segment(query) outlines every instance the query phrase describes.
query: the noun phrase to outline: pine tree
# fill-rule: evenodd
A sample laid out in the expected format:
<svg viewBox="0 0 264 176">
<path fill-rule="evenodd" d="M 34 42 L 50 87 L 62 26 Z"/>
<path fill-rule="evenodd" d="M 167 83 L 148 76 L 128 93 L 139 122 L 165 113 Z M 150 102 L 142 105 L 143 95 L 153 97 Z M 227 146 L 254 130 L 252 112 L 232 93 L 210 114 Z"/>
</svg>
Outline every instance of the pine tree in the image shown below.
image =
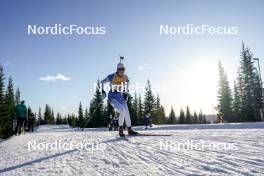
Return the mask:
<svg viewBox="0 0 264 176">
<path fill-rule="evenodd" d="M 206 124 L 207 123 L 205 115 L 203 115 L 203 122 L 201 123 Z"/>
<path fill-rule="evenodd" d="M 77 122 L 78 126 L 79 127 L 83 127 L 84 125 L 84 116 L 83 111 L 82 104 L 80 101 L 79 105 L 78 114 L 78 124 Z"/>
<path fill-rule="evenodd" d="M 133 126 L 136 125 L 138 125 L 138 120 L 137 111 L 137 107 L 134 106 L 134 101 L 135 101 L 133 97 L 128 93 L 128 99 L 127 103 L 130 114 L 131 122 Z"/>
<path fill-rule="evenodd" d="M 257 100 L 258 91 L 256 85 L 256 79 L 258 79 L 256 76 L 255 70 L 256 70 L 253 64 L 253 55 L 249 48 L 244 47 L 246 46 L 242 42 L 242 49 L 240 57 L 240 73 L 238 76 L 239 81 L 240 79 L 241 89 L 241 115 L 244 121 L 257 121 L 260 119 L 259 114 L 259 110 Z"/>
<path fill-rule="evenodd" d="M 10 119 L 10 120 L 14 120 L 15 118 L 15 99 L 14 95 L 13 82 L 11 76 L 8 81 L 8 84 L 6 94 L 6 100 L 5 100 L 9 111 Z"/>
<path fill-rule="evenodd" d="M 38 125 L 42 125 L 43 124 L 42 113 L 41 107 L 39 105 L 38 116 Z"/>
<path fill-rule="evenodd" d="M 84 119 L 85 123 L 89 118 L 89 114 L 87 106 L 85 109 L 84 117 L 85 121 Z"/>
<path fill-rule="evenodd" d="M 176 120 L 177 122 L 175 112 L 173 108 L 174 107 L 171 107 L 171 111 L 169 115 L 168 122 L 168 124 L 176 124 Z"/>
<path fill-rule="evenodd" d="M 159 113 L 158 113 L 160 117 L 161 122 L 159 123 L 162 124 L 166 124 L 167 119 L 165 113 L 165 108 L 161 105 L 159 109 Z M 177 123 L 177 118 L 176 121 Z"/>
<path fill-rule="evenodd" d="M 160 102 L 160 98 L 158 94 L 156 98 L 155 110 L 154 119 L 153 123 L 158 124 L 162 124 L 166 123 L 165 110 L 163 106 L 162 106 Z"/>
<path fill-rule="evenodd" d="M 186 110 L 186 114 L 185 123 L 187 124 L 191 124 L 192 122 L 192 116 L 190 112 L 190 109 L 187 105 Z"/>
<path fill-rule="evenodd" d="M 218 111 L 224 114 L 224 117 L 226 121 L 232 121 L 232 101 L 231 88 L 230 90 L 228 79 L 226 74 L 224 70 L 224 68 L 221 62 L 219 61 L 218 65 L 219 73 L 218 98 Z"/>
<path fill-rule="evenodd" d="M 51 107 L 47 104 L 45 105 L 44 118 L 44 123 L 42 124 L 52 124 L 52 112 Z"/>
<path fill-rule="evenodd" d="M 257 116 L 256 117 L 257 121 L 263 121 L 263 114 L 262 110 L 264 106 L 263 88 L 262 82 L 260 78 L 260 76 L 257 70 L 258 69 L 254 69 L 254 94 L 256 103 L 257 113 L 256 111 Z"/>
<path fill-rule="evenodd" d="M 17 87 L 15 95 L 15 100 L 16 104 L 19 104 L 21 100 L 21 95 L 19 87 Z"/>
<path fill-rule="evenodd" d="M 90 104 L 89 113 L 89 118 L 90 116 L 89 122 L 87 126 L 90 127 L 103 127 L 107 125 L 106 123 L 107 119 L 106 118 L 108 117 L 104 117 L 103 97 L 101 93 L 99 88 L 100 82 L 98 79 L 97 85 L 98 85 L 93 98 Z"/>
<path fill-rule="evenodd" d="M 132 125 L 139 125 L 140 123 L 139 115 L 138 110 L 138 102 L 137 93 L 135 92 L 133 99 L 132 97 L 131 107 L 132 111 L 131 116 Z"/>
<path fill-rule="evenodd" d="M 35 116 L 36 117 L 34 113 L 33 112 L 33 111 L 29 105 L 28 109 L 28 113 L 27 111 L 28 117 L 28 121 L 30 121 L 34 124 L 32 125 L 35 125 L 36 120 Z"/>
<path fill-rule="evenodd" d="M 186 120 L 185 119 L 185 114 L 183 109 L 180 110 L 179 124 L 184 124 Z"/>
<path fill-rule="evenodd" d="M 202 124 L 204 120 L 204 116 L 201 110 L 200 111 L 198 117 L 198 123 Z"/>
<path fill-rule="evenodd" d="M 198 117 L 196 112 L 195 110 L 193 117 L 193 123 L 196 124 L 198 123 Z"/>
<path fill-rule="evenodd" d="M 72 128 L 78 127 L 77 126 L 77 119 L 75 115 L 73 113 L 71 116 L 70 114 L 70 119 Z"/>
<path fill-rule="evenodd" d="M 3 67 L 0 64 L 0 138 L 5 138 L 10 136 L 12 132 L 12 122 L 10 118 L 9 117 L 9 110 L 7 105 L 5 101 L 5 96 L 4 75 Z"/>
<path fill-rule="evenodd" d="M 144 114 L 148 114 L 149 112 L 153 117 L 153 115 L 155 111 L 155 99 L 151 88 L 151 84 L 149 80 L 147 82 L 147 86 L 145 87 L 146 93 L 145 91 L 144 104 Z M 156 121 L 156 119 L 153 119 L 153 121 Z"/>
<path fill-rule="evenodd" d="M 58 125 L 62 124 L 62 118 L 59 112 L 57 112 L 56 119 L 56 125 Z"/>
<path fill-rule="evenodd" d="M 52 108 L 51 112 L 51 116 L 49 122 L 49 124 L 54 124 L 55 122 L 55 114 L 53 108 Z"/>
<path fill-rule="evenodd" d="M 144 123 L 144 108 L 143 107 L 141 95 L 139 95 L 138 102 L 138 113 L 139 125 L 143 125 Z"/>
<path fill-rule="evenodd" d="M 235 80 L 234 85 L 234 89 L 233 108 L 234 120 L 243 120 L 239 118 L 242 116 L 241 115 L 241 95 L 239 87 L 236 82 Z"/>
</svg>

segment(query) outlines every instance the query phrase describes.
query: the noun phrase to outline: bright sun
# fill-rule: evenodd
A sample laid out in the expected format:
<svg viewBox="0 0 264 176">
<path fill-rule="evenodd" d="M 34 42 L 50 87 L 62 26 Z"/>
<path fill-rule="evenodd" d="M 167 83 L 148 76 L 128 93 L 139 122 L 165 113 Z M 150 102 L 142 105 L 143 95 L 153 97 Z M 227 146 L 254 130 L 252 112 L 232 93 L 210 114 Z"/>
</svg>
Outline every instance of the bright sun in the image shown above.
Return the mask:
<svg viewBox="0 0 264 176">
<path fill-rule="evenodd" d="M 192 110 L 199 111 L 201 108 L 205 114 L 213 114 L 213 106 L 216 106 L 217 90 L 218 74 L 217 67 L 217 63 L 213 62 L 208 62 L 202 61 L 200 62 L 196 62 L 191 65 L 187 68 L 183 68 L 176 71 L 174 79 L 175 84 L 173 91 L 173 96 L 167 96 L 166 100 L 168 104 L 167 104 L 170 109 L 170 105 L 174 105 L 176 110 L 182 107 L 183 108 L 188 105 Z"/>
</svg>

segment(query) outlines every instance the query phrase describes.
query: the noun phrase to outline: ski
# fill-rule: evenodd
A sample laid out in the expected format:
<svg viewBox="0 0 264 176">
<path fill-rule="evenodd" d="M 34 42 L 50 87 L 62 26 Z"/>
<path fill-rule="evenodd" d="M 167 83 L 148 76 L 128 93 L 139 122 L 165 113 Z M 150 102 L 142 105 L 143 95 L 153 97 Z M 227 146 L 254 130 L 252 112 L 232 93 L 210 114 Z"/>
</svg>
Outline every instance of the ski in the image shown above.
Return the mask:
<svg viewBox="0 0 264 176">
<path fill-rule="evenodd" d="M 127 136 L 123 137 L 117 136 L 116 139 L 118 139 L 128 141 L 128 140 Z"/>
<path fill-rule="evenodd" d="M 135 136 L 172 136 L 172 134 L 158 134 L 144 133 L 140 133 L 136 135 L 128 135 L 132 137 Z"/>
</svg>

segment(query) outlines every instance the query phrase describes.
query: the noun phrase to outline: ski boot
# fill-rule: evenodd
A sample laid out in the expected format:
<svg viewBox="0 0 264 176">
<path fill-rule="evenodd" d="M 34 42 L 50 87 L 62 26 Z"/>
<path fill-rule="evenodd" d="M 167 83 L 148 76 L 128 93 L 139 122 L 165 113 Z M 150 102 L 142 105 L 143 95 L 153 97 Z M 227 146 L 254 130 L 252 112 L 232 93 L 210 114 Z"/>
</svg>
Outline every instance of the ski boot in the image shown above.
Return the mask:
<svg viewBox="0 0 264 176">
<path fill-rule="evenodd" d="M 138 132 L 137 132 L 131 129 L 133 128 L 129 127 L 128 128 L 128 134 L 131 135 L 138 135 Z"/>
<path fill-rule="evenodd" d="M 123 132 L 123 127 L 121 125 L 119 128 L 119 136 L 121 137 L 125 137 L 125 134 Z"/>
</svg>

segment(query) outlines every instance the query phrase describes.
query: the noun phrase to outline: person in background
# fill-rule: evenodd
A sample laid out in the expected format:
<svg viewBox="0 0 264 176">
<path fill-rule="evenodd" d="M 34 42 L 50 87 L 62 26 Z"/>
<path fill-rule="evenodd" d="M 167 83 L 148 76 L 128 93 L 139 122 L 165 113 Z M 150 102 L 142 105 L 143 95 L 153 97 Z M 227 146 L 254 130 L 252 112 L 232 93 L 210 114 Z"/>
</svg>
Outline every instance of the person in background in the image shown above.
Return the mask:
<svg viewBox="0 0 264 176">
<path fill-rule="evenodd" d="M 29 132 L 33 132 L 34 128 L 34 126 L 35 118 L 33 113 L 29 113 L 31 114 L 28 114 L 28 120 L 27 120 Z"/>
<path fill-rule="evenodd" d="M 110 115 L 110 120 L 111 118 L 108 128 L 109 126 L 109 131 L 112 131 L 113 130 L 114 118 L 113 119 L 112 115 Z"/>
<path fill-rule="evenodd" d="M 119 113 L 116 113 L 114 117 L 114 131 L 117 131 L 119 126 L 118 120 L 119 118 Z"/>
<path fill-rule="evenodd" d="M 152 127 L 151 121 L 152 122 L 151 118 L 151 114 L 149 113 L 147 113 L 144 118 L 146 128 L 145 126 L 145 129 L 148 129 L 148 125 L 150 127 Z"/>
<path fill-rule="evenodd" d="M 25 106 L 25 102 L 23 99 L 20 104 L 16 105 L 15 109 L 17 120 L 17 125 L 15 129 L 15 135 L 18 135 L 16 134 L 20 135 L 22 130 L 22 127 L 25 131 L 24 127 L 25 129 L 25 123 L 27 119 L 27 107 Z"/>
</svg>

